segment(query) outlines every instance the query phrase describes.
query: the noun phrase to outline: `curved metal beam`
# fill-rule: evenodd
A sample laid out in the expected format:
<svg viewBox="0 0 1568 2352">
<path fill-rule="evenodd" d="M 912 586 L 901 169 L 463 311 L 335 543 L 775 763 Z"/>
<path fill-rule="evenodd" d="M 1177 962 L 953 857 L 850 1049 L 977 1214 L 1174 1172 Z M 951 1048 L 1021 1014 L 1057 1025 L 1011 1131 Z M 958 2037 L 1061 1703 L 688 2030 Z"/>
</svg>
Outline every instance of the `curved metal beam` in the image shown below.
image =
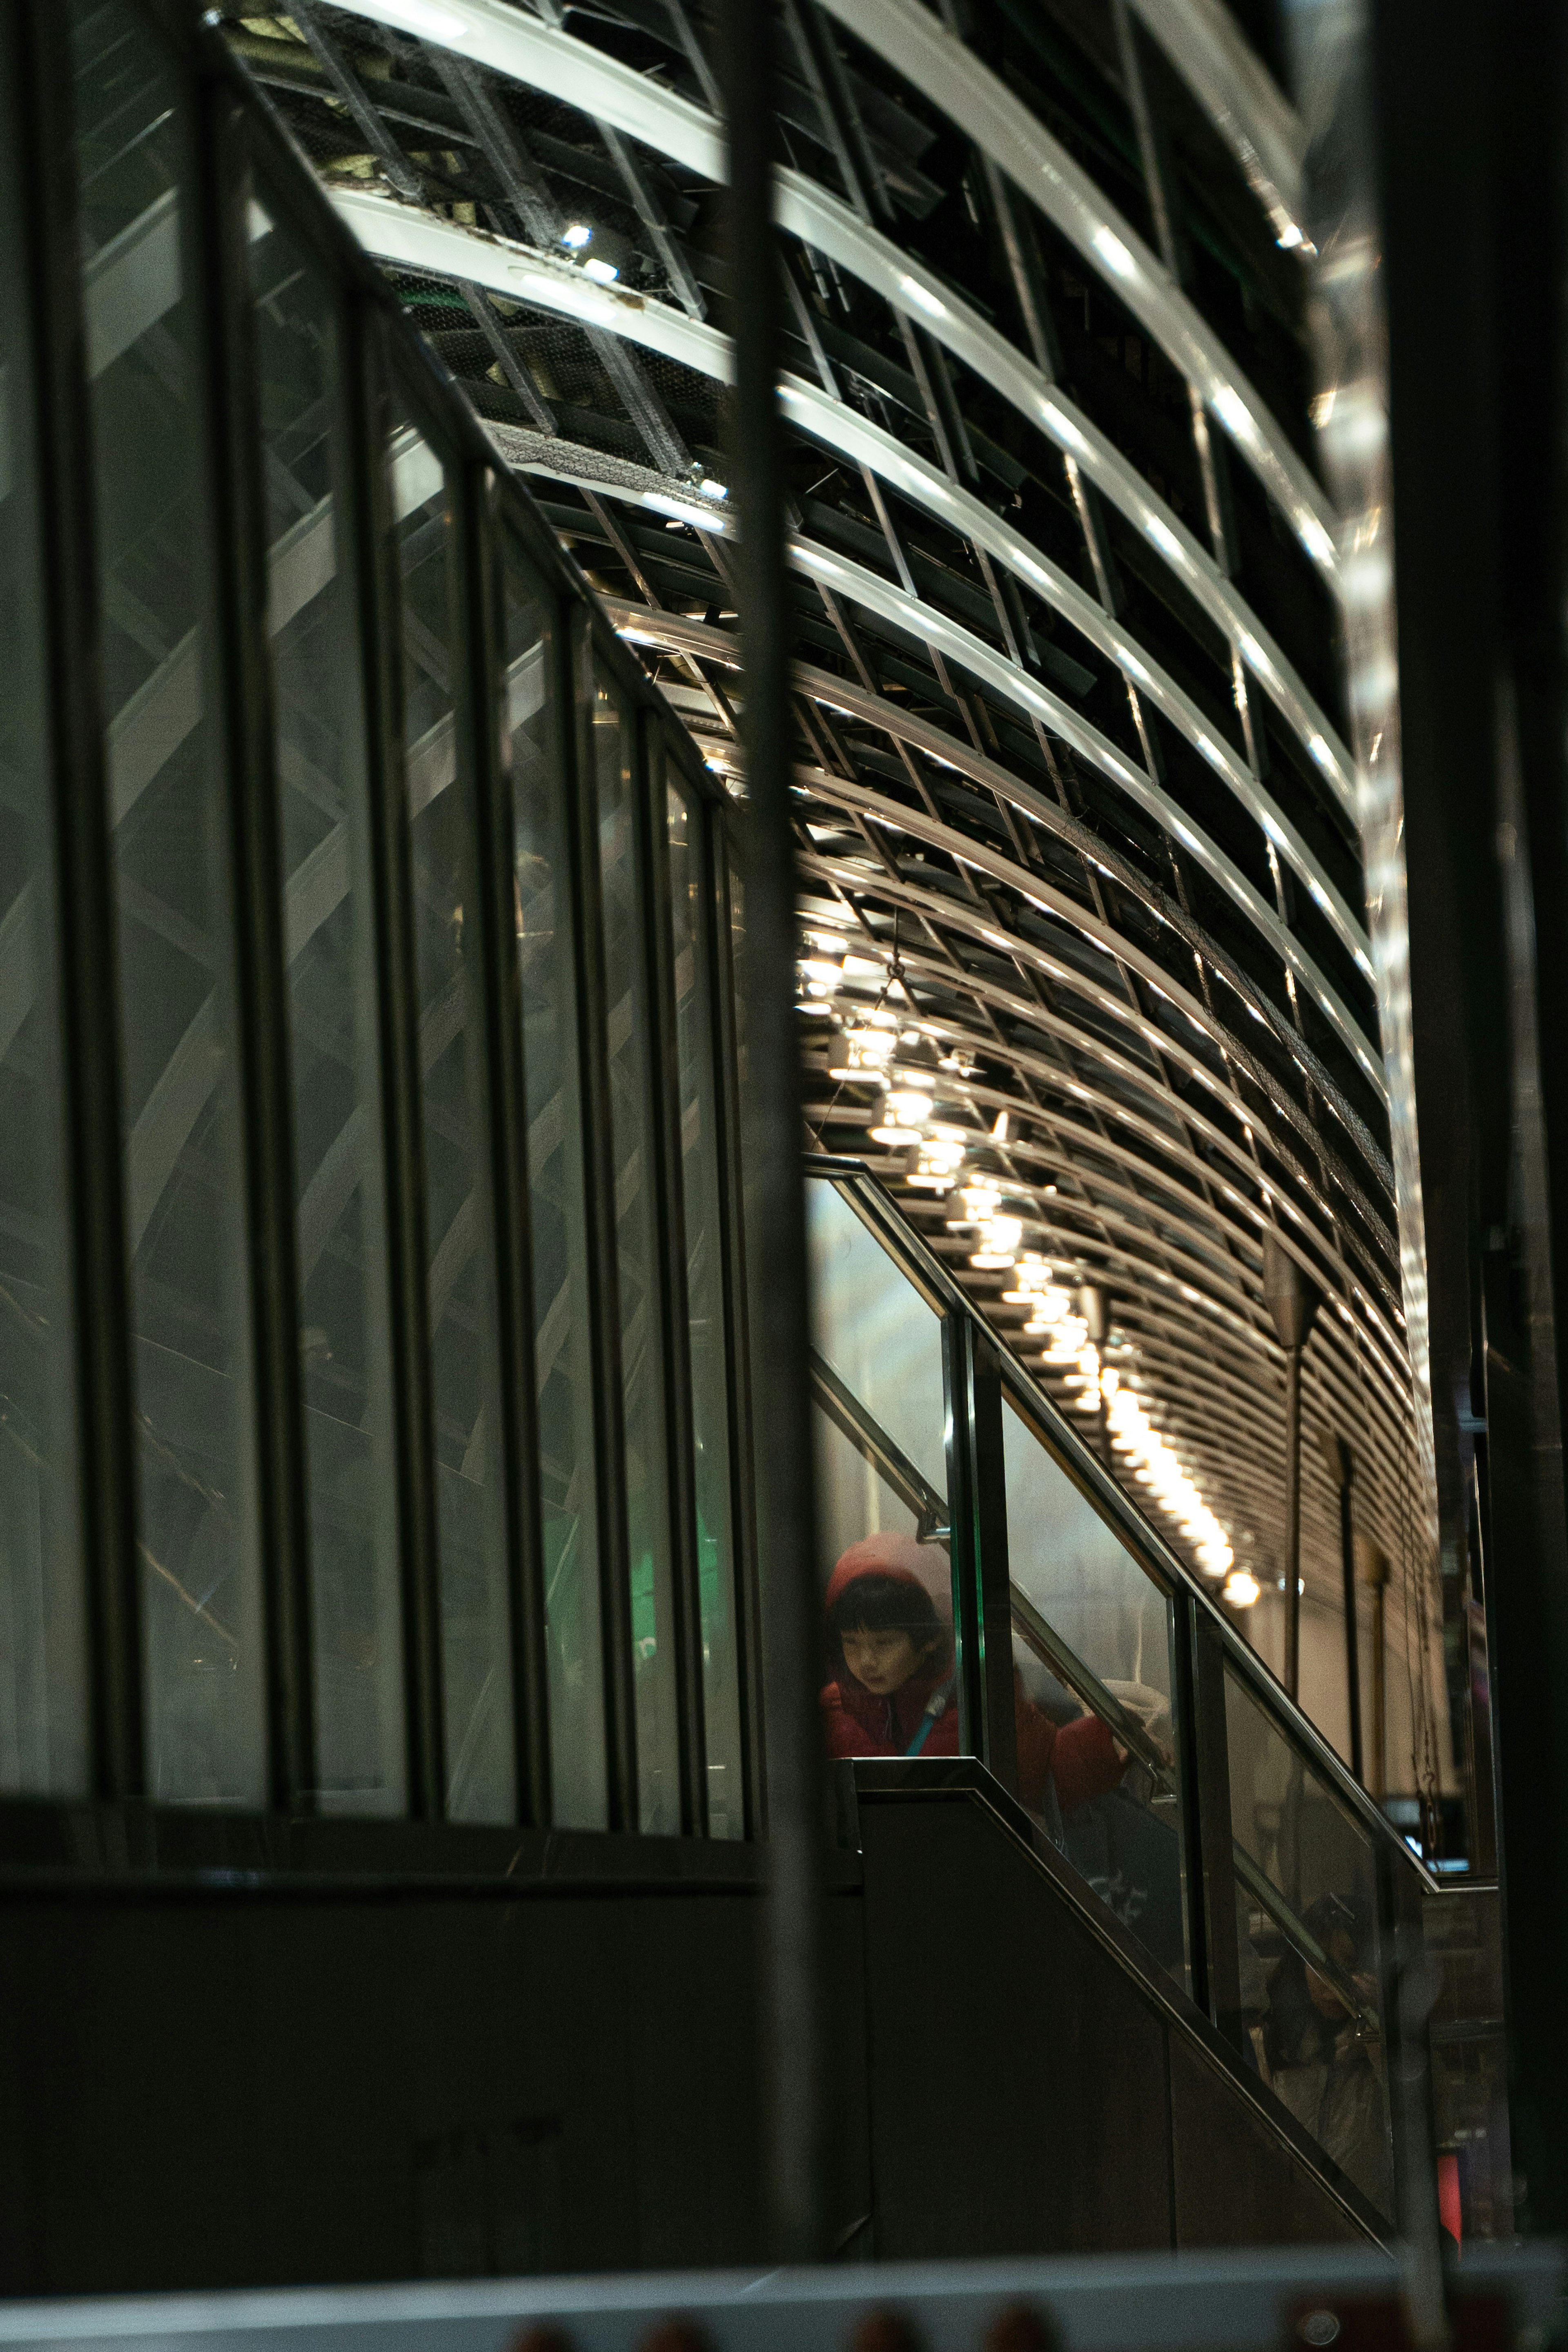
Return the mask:
<svg viewBox="0 0 1568 2352">
<path fill-rule="evenodd" d="M 1379 1053 L 1320 967 L 1234 864 L 1185 812 L 1085 719 L 963 625 L 847 558 L 798 538 L 788 551 L 792 563 L 841 595 L 915 636 L 987 683 L 1070 745 L 1166 831 L 1239 909 L 1313 1000 L 1377 1098 L 1385 1103 L 1388 1091 Z M 1011 795 L 1022 807 L 1024 788 L 1015 778 Z"/>
<path fill-rule="evenodd" d="M 800 690 L 917 749 L 993 793 L 1011 798 L 1030 815 L 1037 814 L 1037 797 L 1019 798 L 1020 782 L 1010 772 L 934 724 L 836 675 L 797 663 L 793 676 Z M 620 632 L 632 642 L 685 652 L 738 669 L 739 641 L 720 628 L 608 596 L 601 601 Z M 1184 1071 L 1233 1115 L 1240 1115 L 1234 1097 L 1216 1073 L 1166 1034 L 1154 1028 L 1120 999 L 1111 995 L 1098 1008 L 1134 1032 L 1150 1051 L 1179 1062 Z M 1038 801 L 1038 820 L 1090 858 L 1103 864 L 1109 852 L 1096 836 L 1050 802 Z M 1380 1241 L 1390 1265 L 1397 1262 L 1394 1234 L 1342 1170 L 1334 1171 L 1364 1225 Z M 1291 1125 L 1315 1157 L 1322 1157 L 1322 1139 L 1309 1129 L 1298 1108 L 1274 1091 L 1261 1073 L 1252 1071 L 1277 1112 Z M 1276 1139 L 1270 1145 L 1330 1225 L 1336 1218 L 1305 1171 L 1291 1161 Z M 1009 1013 L 1051 1027 L 1051 1018 L 1041 1007 L 1008 996 Z M 1110 1053 L 1091 1031 L 1060 1025 L 1081 1050 Z M 977 993 L 998 995 L 988 983 L 967 973 L 964 983 Z M 1167 1096 L 1177 1118 L 1199 1117 Z M 1091 986 L 1082 974 L 1071 974 L 1068 983 L 1080 988 Z M 1263 1181 L 1252 1162 L 1246 1163 L 1252 1175 Z M 1138 1066 L 1124 1065 L 1130 1076 Z M 1136 1081 L 1150 1084 L 1145 1072 Z"/>
<path fill-rule="evenodd" d="M 1306 142 L 1301 121 L 1221 0 L 1129 0 L 1151 37 L 1165 52 L 1230 151 L 1275 230 L 1278 243 L 1288 249 L 1299 248 L 1308 241 L 1302 192 Z"/>
<path fill-rule="evenodd" d="M 848 599 L 917 637 L 978 677 L 1079 752 L 1170 834 L 1238 907 L 1313 1000 L 1375 1094 L 1386 1102 L 1387 1089 L 1380 1057 L 1364 1029 L 1311 955 L 1231 861 L 1176 802 L 1089 722 L 1011 659 L 934 607 L 848 558 L 798 537 L 788 548 L 790 562 Z M 694 494 L 679 506 L 678 518 L 723 536 L 727 520 L 719 510 L 704 511 Z M 1056 809 L 1009 776 L 1009 797 L 1047 824 L 1057 819 Z M 582 471 L 542 454 L 529 462 L 529 469 L 580 484 Z M 608 496 L 648 501 L 650 495 L 617 480 L 597 486 Z M 1327 909 L 1332 903 L 1321 881 L 1313 880 L 1313 897 Z M 668 311 L 684 333 L 694 323 Z M 1301 1050 L 1296 1039 L 1286 1036 L 1291 1052 Z M 1364 947 L 1352 950 L 1365 966 Z M 550 451 L 550 441 L 540 438 L 540 452 Z"/>
<path fill-rule="evenodd" d="M 1087 173 L 997 75 L 917 0 L 821 0 L 824 6 L 961 129 L 1054 225 L 1140 321 L 1183 374 L 1199 388 L 1206 405 L 1283 513 L 1312 563 L 1338 593 L 1337 518 L 1326 495 L 1218 338 L 1131 226 L 1110 204 Z"/>
<path fill-rule="evenodd" d="M 1366 930 L 1286 814 L 1181 687 L 1066 573 L 978 499 L 962 489 L 856 411 L 787 376 L 780 388 L 781 405 L 799 427 L 856 463 L 868 465 L 929 513 L 980 544 L 1076 627 L 1155 704 L 1217 773 L 1293 870 L 1369 984 L 1375 976 Z M 486 428 L 505 456 L 522 470 L 578 482 L 601 495 L 636 498 L 669 513 L 671 494 L 663 478 L 574 444 L 488 422 Z M 698 527 L 725 531 L 723 511 L 706 510 L 690 492 L 684 499 Z"/>
<path fill-rule="evenodd" d="M 1092 182 L 1017 100 L 922 8 L 895 0 L 826 0 L 854 35 L 874 47 L 963 127 L 1073 244 L 1086 266 L 1111 285 L 1182 372 L 1197 383 L 1210 410 L 1277 503 L 1314 566 L 1337 586 L 1336 520 L 1328 501 L 1262 402 L 1199 314 Z M 462 0 L 461 9 L 430 6 L 414 24 L 405 0 L 342 0 L 352 13 L 423 37 L 589 113 L 721 185 L 728 176 L 725 132 L 716 117 L 611 57 L 497 0 Z M 953 290 L 797 171 L 779 173 L 779 224 L 872 283 L 852 255 L 880 246 L 893 263 L 887 299 L 939 337 Z"/>
<path fill-rule="evenodd" d="M 1084 971 L 1025 937 L 1002 933 L 986 912 L 889 876 L 868 858 L 862 866 L 813 853 L 800 856 L 801 874 L 819 877 L 841 891 L 878 896 L 903 905 L 937 927 L 956 930 L 1019 964 L 1032 969 L 1140 1036 L 1156 1051 L 1165 1052 L 1214 1087 L 1214 1076 L 1166 1031 L 1157 1027 L 1124 999 Z M 1322 1158 L 1351 1201 L 1362 1207 L 1354 1183 L 1308 1127 L 1303 1115 L 1285 1098 L 1233 1038 L 1225 1049 L 1278 1109 L 1305 1130 L 1305 1139 Z M 1191 1020 L 1193 1000 L 1179 990 L 1162 983 L 1158 992 Z M 1201 1034 L 1211 1035 L 1218 1024 L 1194 1021 Z M 1241 1106 L 1230 1105 L 1246 1118 Z"/>
<path fill-rule="evenodd" d="M 1327 780 L 1353 824 L 1355 814 L 1354 766 L 1336 730 L 1238 591 L 1176 514 L 1071 400 L 943 281 L 804 176 L 786 170 L 779 174 L 779 224 L 823 253 L 930 333 L 1076 463 L 1135 528 L 1244 659 Z M 646 144 L 724 183 L 723 130 L 715 118 L 570 36 L 530 23 L 507 9 L 503 26 L 479 22 L 470 28 L 470 53 L 529 87 L 541 88 L 631 131 Z M 610 310 L 593 309 L 593 298 L 607 291 L 570 270 L 565 273 L 582 291 L 584 323 L 631 332 Z M 356 191 L 335 191 L 341 208 L 379 207 L 413 221 L 433 219 L 392 200 Z M 435 222 L 483 251 L 488 244 L 517 254 L 528 250 L 449 223 Z M 390 21 L 382 5 L 356 0 L 358 13 Z M 410 263 L 444 276 L 464 274 L 451 264 Z M 505 293 L 517 289 L 472 269 L 468 274 Z M 621 295 L 622 306 L 643 299 Z"/>
</svg>

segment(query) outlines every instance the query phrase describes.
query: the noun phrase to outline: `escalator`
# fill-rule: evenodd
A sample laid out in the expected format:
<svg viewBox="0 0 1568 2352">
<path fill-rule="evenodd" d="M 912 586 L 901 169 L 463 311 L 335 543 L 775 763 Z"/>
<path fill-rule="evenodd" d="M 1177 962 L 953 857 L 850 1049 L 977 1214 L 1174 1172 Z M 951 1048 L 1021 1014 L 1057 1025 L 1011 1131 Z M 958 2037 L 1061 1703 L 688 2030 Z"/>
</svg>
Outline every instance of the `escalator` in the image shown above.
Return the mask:
<svg viewBox="0 0 1568 2352">
<path fill-rule="evenodd" d="M 945 1646 L 952 1712 L 938 1732 L 859 1700 L 867 1749 L 838 1764 L 841 1835 L 862 1858 L 874 2252 L 882 2257 L 1388 2239 L 1402 2153 L 1390 2096 L 1394 1932 L 1435 1892 L 1427 1874 L 1175 1554 L 1019 1364 L 1002 1356 L 966 1297 L 862 1169 L 812 1159 L 808 1193 L 817 1319 L 812 1370 L 822 1571 L 864 1558 L 924 1588 Z M 824 1633 L 824 1682 L 848 1674 L 849 1636 Z"/>
</svg>

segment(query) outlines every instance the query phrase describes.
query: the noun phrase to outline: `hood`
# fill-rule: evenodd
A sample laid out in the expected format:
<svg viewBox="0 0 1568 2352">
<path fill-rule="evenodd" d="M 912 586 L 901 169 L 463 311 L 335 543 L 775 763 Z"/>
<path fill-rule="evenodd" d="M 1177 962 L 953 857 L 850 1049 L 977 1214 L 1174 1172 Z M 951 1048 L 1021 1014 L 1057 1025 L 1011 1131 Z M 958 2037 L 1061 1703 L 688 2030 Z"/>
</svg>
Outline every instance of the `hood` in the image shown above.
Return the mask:
<svg viewBox="0 0 1568 2352">
<path fill-rule="evenodd" d="M 913 1536 L 889 1531 L 862 1538 L 842 1553 L 831 1574 L 824 1596 L 824 1611 L 831 1612 L 851 1585 L 862 1578 L 874 1575 L 909 1585 L 929 1594 L 932 1588 L 918 1566 L 933 1548 L 920 1545 Z"/>
</svg>

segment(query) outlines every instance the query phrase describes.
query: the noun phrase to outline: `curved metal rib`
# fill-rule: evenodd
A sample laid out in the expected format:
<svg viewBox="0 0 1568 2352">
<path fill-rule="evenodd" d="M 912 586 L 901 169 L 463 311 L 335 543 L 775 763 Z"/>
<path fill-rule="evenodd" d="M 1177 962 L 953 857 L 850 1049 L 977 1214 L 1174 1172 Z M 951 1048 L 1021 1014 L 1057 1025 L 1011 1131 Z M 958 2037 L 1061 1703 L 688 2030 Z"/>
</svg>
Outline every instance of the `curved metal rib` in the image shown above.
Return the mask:
<svg viewBox="0 0 1568 2352">
<path fill-rule="evenodd" d="M 1061 390 L 932 273 L 800 174 L 782 173 L 780 224 L 814 246 L 938 340 L 1075 463 L 1132 524 L 1240 655 L 1354 819 L 1354 766 L 1332 723 L 1237 590 L 1179 517 Z M 439 276 L 460 276 L 627 336 L 702 369 L 697 339 L 674 346 L 687 316 L 638 297 L 612 294 L 564 266 L 519 247 L 365 192 L 339 190 L 334 198 L 372 253 Z M 565 97 L 581 86 L 638 118 L 634 132 L 648 145 L 685 162 L 695 136 L 689 117 L 716 142 L 719 127 L 711 117 L 595 51 L 568 61 L 563 87 L 537 79 L 538 49 L 558 62 L 558 50 L 584 51 L 570 37 L 531 26 L 518 48 L 509 34 L 492 42 L 497 70 L 514 71 L 499 59 L 515 52 L 529 65 L 513 77 Z M 523 291 L 518 268 L 539 272 L 534 290 Z M 470 260 L 459 262 L 453 239 L 461 240 Z"/>
<path fill-rule="evenodd" d="M 917 0 L 822 0 L 822 5 L 948 116 L 1053 223 L 1139 320 L 1180 371 L 1200 388 L 1206 405 L 1285 516 L 1312 562 L 1332 586 L 1338 586 L 1337 518 L 1324 492 L 1222 343 L 1127 221 L 1111 206 L 1092 179 L 1000 79 Z"/>
</svg>

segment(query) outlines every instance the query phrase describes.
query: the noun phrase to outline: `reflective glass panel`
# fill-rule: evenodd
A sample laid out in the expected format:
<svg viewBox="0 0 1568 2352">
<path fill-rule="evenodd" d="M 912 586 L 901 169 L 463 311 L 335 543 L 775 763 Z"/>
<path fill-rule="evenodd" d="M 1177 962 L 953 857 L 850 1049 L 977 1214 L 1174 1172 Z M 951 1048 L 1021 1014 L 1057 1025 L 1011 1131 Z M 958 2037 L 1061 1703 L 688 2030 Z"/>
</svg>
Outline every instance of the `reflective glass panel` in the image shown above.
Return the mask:
<svg viewBox="0 0 1568 2352">
<path fill-rule="evenodd" d="M 646 1833 L 674 1833 L 681 1825 L 676 1669 L 663 1372 L 664 1359 L 654 1185 L 657 1151 L 653 1091 L 653 1045 L 639 826 L 635 730 L 602 680 L 594 692 L 592 739 L 597 799 L 615 1199 L 626 1501 L 630 1561 L 640 1825 Z"/>
<path fill-rule="evenodd" d="M 1004 1390 L 1003 1423 L 1020 1796 L 1074 1868 L 1122 1922 L 1185 1987 L 1187 1981 L 1176 1738 L 1173 1721 L 1172 1611 L 1169 1596 L 1140 1566 Z"/>
<path fill-rule="evenodd" d="M 596 1466 L 570 845 L 559 747 L 562 714 L 554 709 L 557 610 L 510 539 L 505 544 L 506 740 L 509 755 L 524 1054 L 538 1446 L 538 1503 L 542 1532 L 553 1821 L 561 1826 L 601 1828 L 608 1822 L 603 1656 L 595 1491 Z"/>
<path fill-rule="evenodd" d="M 340 321 L 334 299 L 304 249 L 257 206 L 252 216 L 256 349 L 269 545 L 268 618 L 277 737 L 296 1178 L 298 1308 L 305 1408 L 319 1806 L 328 1812 L 401 1812 L 405 1802 L 406 1768 L 374 931 L 360 624 L 344 519 Z"/>
<path fill-rule="evenodd" d="M 472 778 L 461 755 L 454 707 L 461 674 L 450 490 L 437 457 L 411 427 L 395 436 L 392 453 L 392 507 L 402 593 L 403 724 L 422 1094 L 432 1396 L 436 1476 L 447 1817 L 457 1820 L 507 1822 L 517 1811 L 507 1546 L 498 1426 L 499 1339 L 485 1142 L 483 973 L 473 878 L 479 841 Z"/>
<path fill-rule="evenodd" d="M 260 1804 L 266 1787 L 260 1580 L 251 1433 L 244 1166 L 238 1129 L 232 903 L 225 834 L 225 794 L 198 267 L 200 204 L 186 105 L 137 10 L 98 0 L 76 9 L 76 111 L 113 865 L 117 900 L 127 1233 L 134 1352 L 149 1792 L 159 1800 Z"/>
<path fill-rule="evenodd" d="M 958 1753 L 952 1583 L 947 1538 L 946 1408 L 941 1319 L 832 1181 L 812 1178 L 806 1186 L 813 1331 L 812 1384 L 819 1538 L 824 1590 L 822 1707 L 829 1751 L 835 1757 Z"/>
<path fill-rule="evenodd" d="M 83 1572 L 77 1519 L 58 1046 L 54 972 L 56 909 L 37 477 L 21 230 L 32 193 L 18 183 L 19 147 L 6 47 L 0 46 L 0 277 L 10 293 L 0 308 L 0 642 L 6 649 L 6 691 L 0 698 L 0 1791 L 68 1796 L 83 1792 L 89 1779 Z"/>
<path fill-rule="evenodd" d="M 1354 2183 L 1384 2213 L 1393 2212 L 1393 2158 L 1383 2030 L 1383 1970 L 1373 1840 L 1262 1708 L 1228 1661 L 1224 1675 L 1243 2030 L 1247 2052 L 1266 2083 Z"/>
<path fill-rule="evenodd" d="M 730 1446 L 730 1369 L 726 1330 L 720 1152 L 714 1075 L 713 929 L 705 914 L 703 818 L 684 788 L 671 782 L 666 794 L 692 1399 L 709 1832 L 716 1837 L 741 1837 L 745 1827 Z"/>
</svg>

